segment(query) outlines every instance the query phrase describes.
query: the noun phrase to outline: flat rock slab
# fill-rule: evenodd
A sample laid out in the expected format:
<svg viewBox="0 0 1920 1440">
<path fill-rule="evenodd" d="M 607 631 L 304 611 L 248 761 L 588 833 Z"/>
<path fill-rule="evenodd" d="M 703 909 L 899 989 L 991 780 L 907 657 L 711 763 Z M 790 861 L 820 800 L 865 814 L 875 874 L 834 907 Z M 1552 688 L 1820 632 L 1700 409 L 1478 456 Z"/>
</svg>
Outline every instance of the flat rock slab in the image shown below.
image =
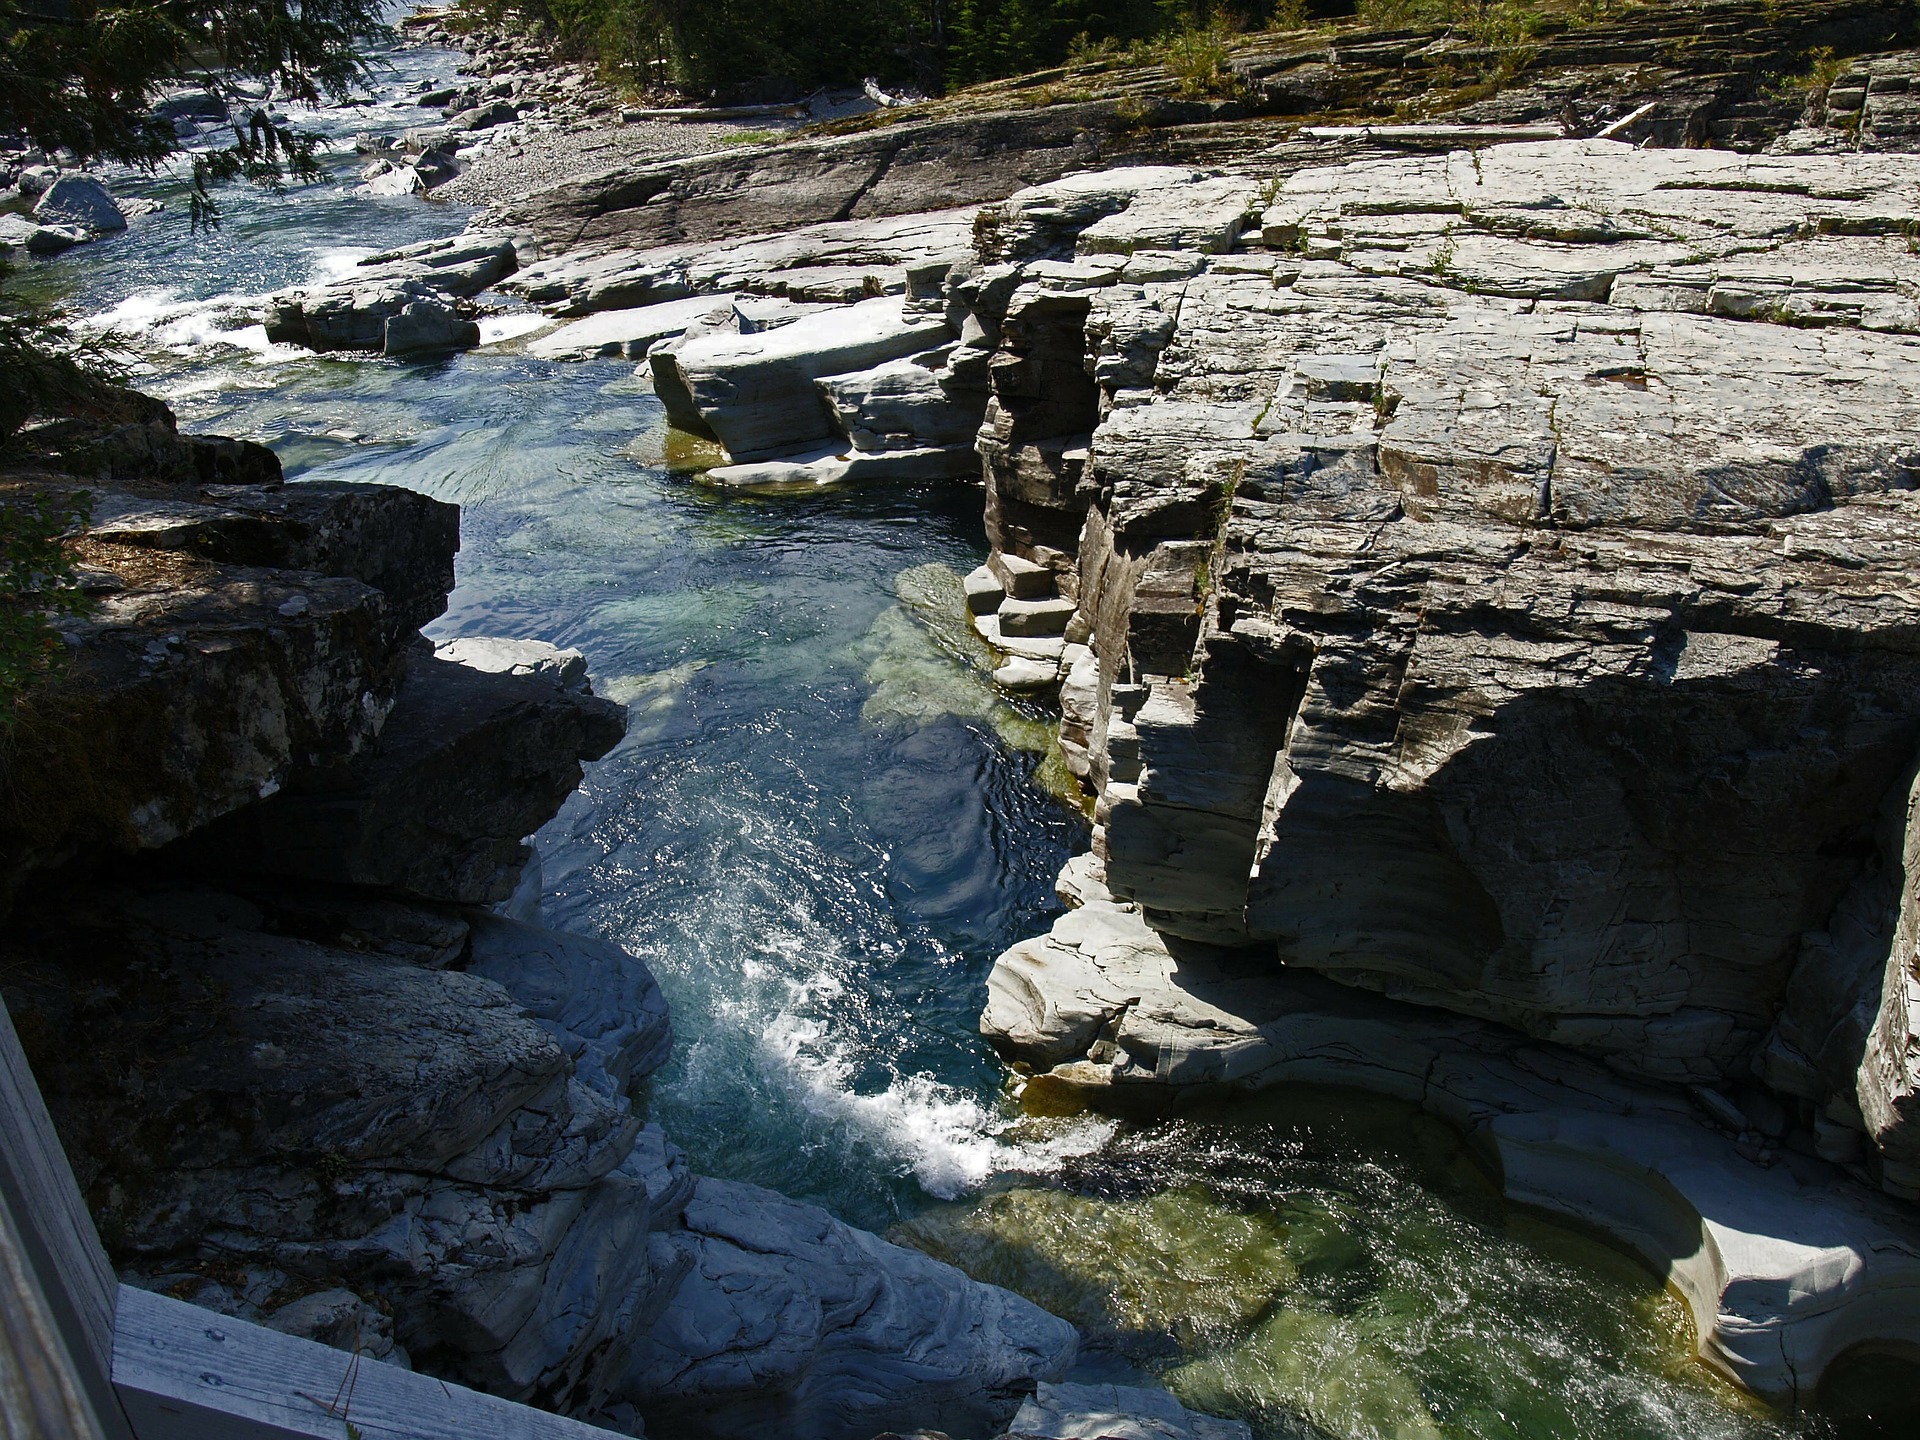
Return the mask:
<svg viewBox="0 0 1920 1440">
<path fill-rule="evenodd" d="M 639 361 L 655 342 L 682 336 L 689 327 L 710 316 L 730 312 L 735 297 L 731 294 L 701 295 L 626 309 L 598 312 L 527 342 L 527 352 L 539 358 L 553 360 L 579 360 L 611 356 Z"/>
<path fill-rule="evenodd" d="M 976 473 L 979 461 L 970 445 L 897 450 L 830 452 L 813 456 L 717 466 L 705 472 L 708 482 L 730 489 L 766 491 L 805 490 L 846 484 L 876 482 L 917 483 L 965 477 Z"/>
<path fill-rule="evenodd" d="M 885 297 L 806 317 L 774 330 L 752 335 L 722 334 L 690 340 L 652 356 L 657 389 L 674 424 L 718 439 L 734 462 L 770 459 L 833 436 L 831 417 L 814 383 L 822 377 L 862 370 L 934 347 L 951 336 L 943 317 L 906 312 L 900 300 Z"/>
<path fill-rule="evenodd" d="M 810 303 L 846 303 L 876 295 L 905 293 L 909 269 L 963 260 L 970 255 L 974 207 L 859 221 L 833 221 L 726 241 L 568 251 L 524 268 L 501 287 L 567 316 L 650 305 L 702 295 L 753 294 Z"/>
</svg>

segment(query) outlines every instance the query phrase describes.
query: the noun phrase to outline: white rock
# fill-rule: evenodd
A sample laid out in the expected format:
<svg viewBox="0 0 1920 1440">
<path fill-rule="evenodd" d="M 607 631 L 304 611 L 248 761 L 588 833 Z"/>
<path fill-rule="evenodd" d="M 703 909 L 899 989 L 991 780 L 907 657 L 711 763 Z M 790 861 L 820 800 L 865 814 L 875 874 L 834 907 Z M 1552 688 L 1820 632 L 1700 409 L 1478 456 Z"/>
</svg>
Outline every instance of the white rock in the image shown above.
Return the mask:
<svg viewBox="0 0 1920 1440">
<path fill-rule="evenodd" d="M 684 334 L 690 325 L 730 309 L 734 297 L 705 295 L 628 309 L 598 312 L 527 343 L 527 353 L 548 360 L 587 359 L 602 356 L 616 356 L 640 360 L 655 343 Z"/>
<path fill-rule="evenodd" d="M 969 613 L 976 615 L 991 613 L 997 610 L 1005 599 L 1005 588 L 990 566 L 983 564 L 963 578 L 963 589 Z"/>
<path fill-rule="evenodd" d="M 736 463 L 771 458 L 833 435 L 830 416 L 813 382 L 821 377 L 867 368 L 935 346 L 950 335 L 943 318 L 904 314 L 901 300 L 885 297 L 803 318 L 772 331 L 751 335 L 712 335 L 652 353 L 657 391 L 676 425 L 717 438 Z"/>
<path fill-rule="evenodd" d="M 992 672 L 992 681 L 1008 690 L 1020 692 L 1042 690 L 1054 684 L 1059 676 L 1058 662 L 1026 658 L 1013 658 Z"/>
<path fill-rule="evenodd" d="M 379 197 L 392 197 L 423 193 L 427 187 L 419 172 L 410 165 L 389 166 L 369 179 L 362 188 L 367 195 Z"/>
<path fill-rule="evenodd" d="M 579 649 L 558 647 L 546 641 L 496 637 L 463 637 L 436 643 L 435 657 L 489 673 L 505 673 L 544 678 L 562 690 L 585 692 L 589 689 L 587 660 Z"/>
<path fill-rule="evenodd" d="M 974 474 L 978 460 L 971 446 L 955 445 L 946 447 L 866 452 L 837 452 L 830 449 L 796 457 L 714 467 L 706 472 L 709 482 L 729 488 L 770 490 L 811 488 L 855 482 L 887 481 L 909 483 L 949 479 Z"/>
</svg>

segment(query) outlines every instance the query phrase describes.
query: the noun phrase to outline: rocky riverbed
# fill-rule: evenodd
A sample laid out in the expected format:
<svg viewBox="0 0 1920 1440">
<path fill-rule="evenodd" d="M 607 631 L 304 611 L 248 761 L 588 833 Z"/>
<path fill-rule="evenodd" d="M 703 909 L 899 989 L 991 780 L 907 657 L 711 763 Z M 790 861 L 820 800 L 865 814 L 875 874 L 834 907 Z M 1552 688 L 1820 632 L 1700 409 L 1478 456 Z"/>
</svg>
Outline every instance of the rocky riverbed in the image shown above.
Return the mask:
<svg viewBox="0 0 1920 1440">
<path fill-rule="evenodd" d="M 1093 813 L 1091 845 L 1059 874 L 1063 916 L 1022 929 L 967 996 L 1032 1115 L 1156 1114 L 1309 1084 L 1376 1092 L 1450 1126 L 1500 1202 L 1543 1208 L 1608 1234 L 1678 1291 L 1701 1357 L 1751 1392 L 1803 1408 L 1859 1355 L 1912 1345 L 1920 1272 L 1913 1101 L 1913 516 L 1920 171 L 1904 116 L 1916 55 L 1849 10 L 1859 54 L 1790 101 L 1755 102 L 1714 68 L 1613 75 L 1605 102 L 1648 140 L 1734 139 L 1747 153 L 1579 138 L 1500 141 L 1565 90 L 1524 84 L 1434 125 L 1313 133 L 1218 109 L 1115 131 L 1099 98 L 1017 112 L 976 100 L 834 136 L 651 154 L 653 130 L 590 152 L 563 139 L 605 102 L 587 79 L 496 41 L 446 102 L 486 144 L 452 152 L 494 210 L 237 306 L 272 356 L 352 352 L 412 365 L 572 366 L 665 412 L 663 446 L 721 497 L 849 505 L 857 495 L 981 483 L 987 548 L 963 582 L 903 571 L 897 593 L 945 647 L 931 660 L 873 620 L 861 708 L 989 718 L 1001 736 L 1057 706 L 1053 762 Z M 1243 1315 L 1130 1319 L 1173 1348 L 1108 1343 L 1092 1317 L 1168 1287 L 1131 1278 L 1069 1324 L 1069 1260 L 1004 1262 L 1031 1217 L 1131 1234 L 1124 1175 L 899 1234 L 1028 1293 L 1028 1299 L 740 1179 L 698 1177 L 649 1111 L 673 1047 L 667 1001 L 637 946 L 546 927 L 526 844 L 662 693 L 656 674 L 593 696 L 587 655 L 517 637 L 422 641 L 454 586 L 455 510 L 407 489 L 283 480 L 264 446 L 184 437 L 162 406 L 129 397 L 122 414 L 43 434 L 10 489 L 94 492 L 81 558 L 97 608 L 70 628 L 71 670 L 21 727 L 0 849 L 15 897 L 6 996 L 116 1260 L 133 1282 L 637 1432 L 865 1437 L 889 1426 L 1017 1435 L 1247 1433 L 1186 1405 L 1346 1433 L 1481 1434 L 1477 1392 L 1413 1382 L 1354 1335 L 1264 1297 Z M 1335 43 L 1243 54 L 1272 111 L 1313 77 L 1326 115 L 1383 54 Z M 1330 1342 L 1367 1356 L 1344 1409 L 1274 1358 Z M 1216 1176 L 1179 1167 L 1179 1224 L 1239 1254 Z M 608 166 L 523 195 L 491 188 L 539 146 Z M 1719 57 L 1765 51 L 1718 10 Z M 940 1194 L 1038 1162 L 1009 1151 Z M 538 408 L 582 388 L 543 370 Z M 1680 1405 L 1660 1434 L 1719 1426 Z M 384 163 L 440 153 L 422 132 Z M 842 1107 L 901 1095 L 847 1086 Z M 1310 1263 L 1276 1241 L 1267 1268 Z"/>
</svg>

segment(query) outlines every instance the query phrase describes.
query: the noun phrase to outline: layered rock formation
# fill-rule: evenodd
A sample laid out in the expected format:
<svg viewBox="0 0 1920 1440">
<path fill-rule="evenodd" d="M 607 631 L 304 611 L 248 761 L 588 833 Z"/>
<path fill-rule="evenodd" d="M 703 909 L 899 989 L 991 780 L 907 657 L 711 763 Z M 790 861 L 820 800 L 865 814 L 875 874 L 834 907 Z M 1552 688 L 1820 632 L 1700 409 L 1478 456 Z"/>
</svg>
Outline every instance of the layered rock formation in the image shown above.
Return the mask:
<svg viewBox="0 0 1920 1440">
<path fill-rule="evenodd" d="M 458 531 L 455 508 L 386 486 L 284 485 L 268 450 L 180 436 L 163 408 L 128 396 L 129 420 L 41 427 L 26 438 L 35 457 L 0 474 L 0 499 L 90 491 L 93 525 L 73 543 L 94 608 L 63 626 L 70 660 L 18 707 L 1 761 L 0 870 L 13 901 L 1 943 L 6 1001 L 108 1249 L 127 1282 L 639 1434 L 646 1415 L 689 1435 L 855 1437 L 922 1420 L 985 1434 L 1072 1361 L 1076 1332 L 1023 1300 L 768 1191 L 695 1177 L 666 1136 L 645 1122 L 644 1081 L 671 1053 L 667 1006 L 642 960 L 615 946 L 533 924 L 539 892 L 525 841 L 626 728 L 623 709 L 590 693 L 582 656 L 536 642 L 471 639 L 434 649 L 417 632 L 445 607 Z"/>
<path fill-rule="evenodd" d="M 1920 738 L 1915 682 L 1916 280 L 1908 234 L 1920 220 L 1920 170 L 1909 156 L 1757 159 L 1591 141 L 1517 145 L 1306 170 L 1237 191 L 1206 180 L 1138 185 L 1125 207 L 1068 235 L 1035 223 L 1061 207 L 1045 186 L 984 215 L 988 267 L 959 282 L 1004 306 L 994 374 L 1039 368 L 1061 382 L 997 389 L 982 435 L 997 569 L 1019 556 L 1073 598 L 1086 649 L 1063 692 L 1063 747 L 1098 799 L 1094 852 L 1062 885 L 1089 906 L 1001 960 L 983 1027 L 1009 1054 L 1082 1094 L 1338 1078 L 1418 1098 L 1483 1138 L 1514 1192 L 1602 1222 L 1666 1266 L 1693 1296 L 1705 1350 L 1749 1385 L 1792 1396 L 1867 1331 L 1905 1334 L 1920 1233 L 1811 1156 L 1844 1162 L 1877 1188 L 1913 1198 L 1909 795 Z M 1684 1197 L 1691 1232 L 1659 1242 L 1573 1177 L 1596 1163 Z M 1701 1117 L 1738 1135 L 1709 1177 Z M 1721 1267 L 1701 1280 L 1673 1257 L 1705 1246 Z M 1793 1243 L 1761 1256 L 1736 1238 L 1758 1234 Z M 1629 1081 L 1537 1048 L 1581 1051 Z"/>
</svg>

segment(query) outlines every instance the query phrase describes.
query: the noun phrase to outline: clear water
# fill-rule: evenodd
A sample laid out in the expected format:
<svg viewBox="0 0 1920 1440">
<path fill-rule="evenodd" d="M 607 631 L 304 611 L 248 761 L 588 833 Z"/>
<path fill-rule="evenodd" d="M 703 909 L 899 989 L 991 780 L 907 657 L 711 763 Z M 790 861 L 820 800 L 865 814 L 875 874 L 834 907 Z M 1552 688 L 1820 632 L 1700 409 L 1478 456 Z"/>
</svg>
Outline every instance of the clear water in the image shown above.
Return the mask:
<svg viewBox="0 0 1920 1440">
<path fill-rule="evenodd" d="M 772 500 L 715 494 L 671 467 L 659 405 L 625 365 L 549 365 L 496 347 L 425 364 L 322 358 L 266 344 L 253 296 L 321 276 L 368 252 L 461 229 L 466 212 L 429 201 L 355 196 L 351 132 L 432 122 L 404 99 L 417 81 L 450 75 L 453 56 L 400 52 L 362 110 L 311 117 L 333 141 L 328 179 L 278 195 L 230 192 L 219 233 L 190 236 L 177 178 L 123 177 L 117 187 L 171 202 L 125 236 L 31 265 L 22 283 L 119 337 L 142 386 L 168 399 L 188 426 L 269 441 L 293 476 L 401 484 L 463 505 L 459 585 L 434 635 L 525 634 L 584 649 L 600 691 L 629 703 L 632 730 L 539 837 L 551 921 L 618 940 L 650 961 L 675 1011 L 677 1055 L 652 1085 L 652 1110 L 702 1171 L 752 1180 L 810 1199 L 1030 1294 L 1088 1329 L 1088 1375 L 1158 1376 L 1198 1406 L 1249 1417 L 1263 1437 L 1770 1437 L 1805 1432 L 1742 1401 L 1691 1361 L 1682 1312 L 1651 1278 L 1606 1250 L 1503 1210 L 1439 1128 L 1365 1104 L 1295 1097 L 1258 1116 L 1149 1125 L 1019 1118 L 975 1025 L 993 955 L 1049 923 L 1054 873 L 1086 838 L 1084 817 L 1051 793 L 1045 717 L 1012 709 L 981 680 L 954 579 L 983 553 L 979 492 L 966 486 L 882 489 Z"/>
</svg>

